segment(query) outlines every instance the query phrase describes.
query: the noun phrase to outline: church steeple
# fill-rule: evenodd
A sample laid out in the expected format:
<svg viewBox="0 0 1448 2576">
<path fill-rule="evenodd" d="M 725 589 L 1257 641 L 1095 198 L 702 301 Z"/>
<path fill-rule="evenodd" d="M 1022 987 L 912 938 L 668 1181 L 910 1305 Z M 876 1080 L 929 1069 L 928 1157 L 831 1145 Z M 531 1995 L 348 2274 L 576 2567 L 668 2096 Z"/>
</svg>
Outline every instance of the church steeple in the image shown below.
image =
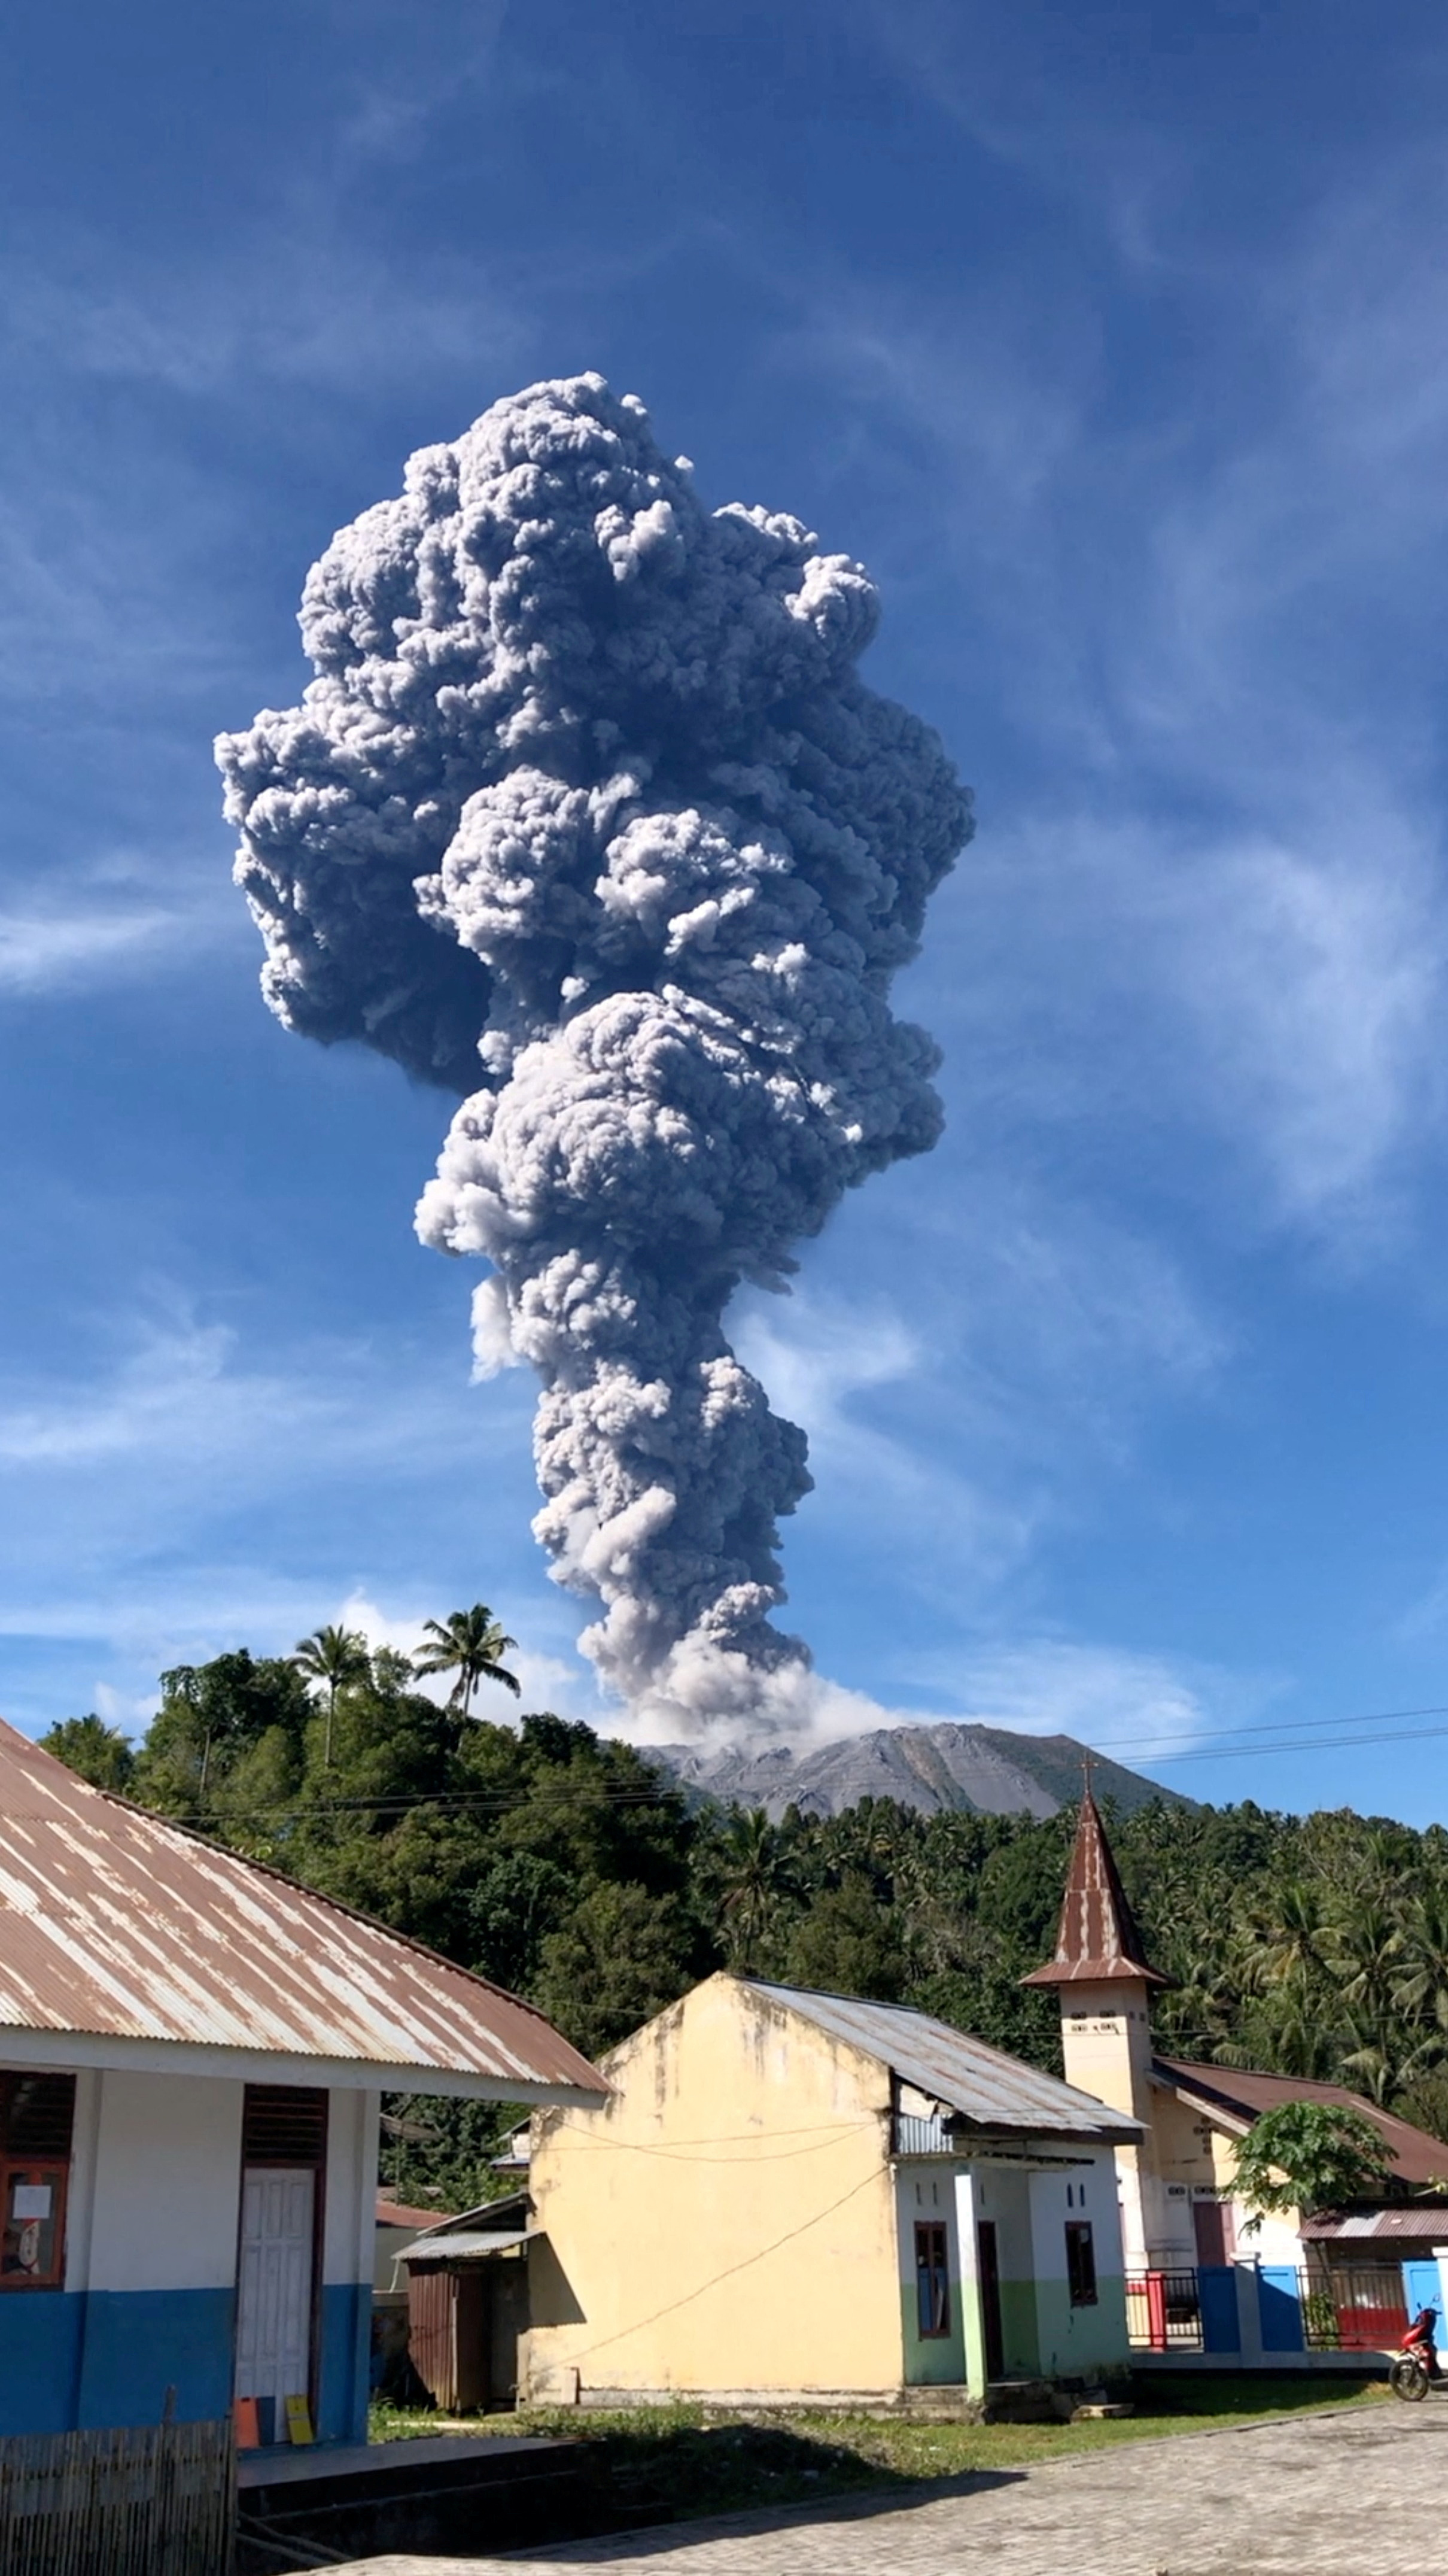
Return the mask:
<svg viewBox="0 0 1448 2576">
<path fill-rule="evenodd" d="M 1151 1993 L 1172 1983 L 1149 1963 L 1088 1782 L 1083 1794 L 1053 1959 L 1024 1978 L 1023 1985 L 1058 1989 L 1064 2070 L 1068 2082 L 1144 2123 L 1142 2145 L 1117 2148 L 1116 2157 L 1127 2263 L 1144 2264 L 1168 2234 L 1162 2186 L 1156 2167 L 1152 2070 Z"/>
<path fill-rule="evenodd" d="M 1088 1787 L 1083 1793 L 1053 1959 L 1021 1980 L 1027 1986 L 1098 1985 L 1122 1979 L 1164 1988 L 1172 1982 L 1149 1964 L 1096 1804 Z"/>
</svg>

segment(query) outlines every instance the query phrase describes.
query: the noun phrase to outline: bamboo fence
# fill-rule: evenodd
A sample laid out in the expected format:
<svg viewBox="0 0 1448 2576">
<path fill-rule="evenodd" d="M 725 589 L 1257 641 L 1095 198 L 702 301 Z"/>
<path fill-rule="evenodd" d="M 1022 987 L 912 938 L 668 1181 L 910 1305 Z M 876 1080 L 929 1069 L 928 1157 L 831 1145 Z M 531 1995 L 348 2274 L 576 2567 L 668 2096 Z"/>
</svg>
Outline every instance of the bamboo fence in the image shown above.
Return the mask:
<svg viewBox="0 0 1448 2576">
<path fill-rule="evenodd" d="M 0 2439 L 0 2569 L 4 2576 L 232 2576 L 235 2515 L 235 2465 L 231 2422 L 224 2420 Z"/>
</svg>

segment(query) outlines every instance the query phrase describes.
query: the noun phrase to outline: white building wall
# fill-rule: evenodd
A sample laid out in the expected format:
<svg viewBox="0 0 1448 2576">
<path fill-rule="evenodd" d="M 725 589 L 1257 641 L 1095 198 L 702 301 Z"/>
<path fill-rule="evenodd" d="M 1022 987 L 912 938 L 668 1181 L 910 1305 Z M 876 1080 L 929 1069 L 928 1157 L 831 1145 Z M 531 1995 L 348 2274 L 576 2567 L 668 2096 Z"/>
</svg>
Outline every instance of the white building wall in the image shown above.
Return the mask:
<svg viewBox="0 0 1448 2576">
<path fill-rule="evenodd" d="M 324 2284 L 372 2283 L 375 2260 L 379 2093 L 332 2089 L 329 2095 L 322 2275 Z"/>
<path fill-rule="evenodd" d="M 66 2215 L 65 2288 L 69 2292 L 83 2292 L 88 2288 L 99 2138 L 102 2077 L 92 2069 L 77 2074 L 70 2174 Z"/>
<path fill-rule="evenodd" d="M 227 2079 L 108 2072 L 89 2078 L 100 2098 L 93 2108 L 86 2288 L 97 2291 L 230 2288 L 235 2279 L 238 2236 L 243 2085 Z"/>
<path fill-rule="evenodd" d="M 1237 2255 L 1265 2267 L 1301 2267 L 1305 2260 L 1304 2248 L 1299 2234 L 1291 2219 L 1284 2215 L 1255 2213 L 1241 2202 L 1233 2201 L 1232 2212 L 1235 2226 Z M 1261 2223 L 1249 2231 L 1249 2223 L 1256 2215 Z"/>
</svg>

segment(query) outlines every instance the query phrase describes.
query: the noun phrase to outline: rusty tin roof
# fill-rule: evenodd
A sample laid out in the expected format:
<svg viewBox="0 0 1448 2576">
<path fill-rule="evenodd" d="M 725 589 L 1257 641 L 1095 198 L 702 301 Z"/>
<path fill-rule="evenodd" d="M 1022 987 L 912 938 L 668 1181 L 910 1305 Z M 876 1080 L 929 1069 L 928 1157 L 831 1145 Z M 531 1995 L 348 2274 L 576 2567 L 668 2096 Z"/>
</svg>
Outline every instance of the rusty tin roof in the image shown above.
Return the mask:
<svg viewBox="0 0 1448 2576">
<path fill-rule="evenodd" d="M 899 2078 L 955 2114 L 966 2129 L 988 2136 L 1047 2139 L 1058 2135 L 1080 2142 L 1136 2142 L 1144 2133 L 1141 2124 L 1085 2093 L 916 2009 L 740 1979 L 742 1986 L 877 2060 Z"/>
<path fill-rule="evenodd" d="M 608 2083 L 534 2008 L 389 1929 L 84 1781 L 12 1727 L 0 1722 L 0 2055 L 31 2054 L 18 2035 L 70 2035 L 118 2045 L 113 2063 L 133 2060 L 138 2043 L 304 2062 L 298 2080 L 318 2081 L 322 2064 L 339 2070 L 332 2080 L 395 2082 L 398 2088 L 546 2102 L 606 2099 Z"/>
<path fill-rule="evenodd" d="M 1384 2141 L 1395 2181 L 1413 2188 L 1438 2184 L 1448 2172 L 1448 2145 L 1347 2088 L 1325 2082 L 1219 2065 L 1174 2060 L 1157 2054 L 1153 2060 L 1153 2076 L 1159 2081 L 1199 2102 L 1205 2110 L 1220 2110 L 1230 2123 L 1246 2128 L 1262 2114 L 1292 2102 L 1309 2102 L 1355 2110 L 1377 2128 Z"/>
<path fill-rule="evenodd" d="M 1438 2201 L 1354 2211 L 1304 2219 L 1299 2230 L 1304 2241 L 1352 2245 L 1366 2242 L 1431 2246 L 1448 2240 L 1448 2201 Z"/>
<path fill-rule="evenodd" d="M 1164 1987 L 1171 1981 L 1150 1966 L 1095 1802 L 1088 1789 L 1082 1799 L 1053 1959 L 1021 1980 L 1028 1987 L 1129 1980 Z"/>
</svg>

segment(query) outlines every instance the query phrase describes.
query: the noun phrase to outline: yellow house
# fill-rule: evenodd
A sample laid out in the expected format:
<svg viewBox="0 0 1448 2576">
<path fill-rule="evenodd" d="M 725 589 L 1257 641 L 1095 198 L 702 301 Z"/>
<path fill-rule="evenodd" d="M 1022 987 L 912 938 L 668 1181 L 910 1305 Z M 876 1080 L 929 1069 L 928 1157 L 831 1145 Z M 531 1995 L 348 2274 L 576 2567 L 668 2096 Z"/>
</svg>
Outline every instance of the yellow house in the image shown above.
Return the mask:
<svg viewBox="0 0 1448 2576">
<path fill-rule="evenodd" d="M 652 2021 L 603 2061 L 611 2093 L 602 2108 L 543 2114 L 534 2124 L 530 2187 L 536 2210 L 528 2250 L 530 2324 L 520 2357 L 520 2396 L 536 2402 L 640 2403 L 686 2393 L 725 2402 L 902 2404 L 984 2396 L 988 2383 L 1053 2377 L 1088 2385 L 1128 2357 L 1113 2149 L 1139 2140 L 1136 2120 L 918 2011 L 717 1974 Z"/>
</svg>

